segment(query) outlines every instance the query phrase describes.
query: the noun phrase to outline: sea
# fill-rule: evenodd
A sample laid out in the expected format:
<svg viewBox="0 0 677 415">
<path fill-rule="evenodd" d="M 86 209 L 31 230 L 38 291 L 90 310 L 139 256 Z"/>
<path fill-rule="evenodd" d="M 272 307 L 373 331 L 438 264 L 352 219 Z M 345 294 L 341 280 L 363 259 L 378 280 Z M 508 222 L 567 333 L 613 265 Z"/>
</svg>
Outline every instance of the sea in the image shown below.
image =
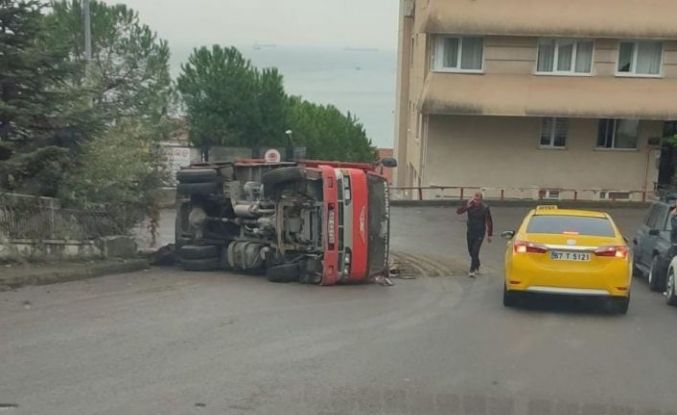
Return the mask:
<svg viewBox="0 0 677 415">
<path fill-rule="evenodd" d="M 308 101 L 320 104 L 332 104 L 344 113 L 349 112 L 357 117 L 375 146 L 382 148 L 392 148 L 394 144 L 394 123 L 397 51 L 369 49 L 309 46 L 290 46 L 267 44 L 255 44 L 237 47 L 258 68 L 276 67 L 284 77 L 285 88 L 288 94 L 301 96 Z M 172 53 L 172 72 L 175 77 L 179 74 L 181 64 L 187 60 L 192 49 L 183 48 Z"/>
</svg>

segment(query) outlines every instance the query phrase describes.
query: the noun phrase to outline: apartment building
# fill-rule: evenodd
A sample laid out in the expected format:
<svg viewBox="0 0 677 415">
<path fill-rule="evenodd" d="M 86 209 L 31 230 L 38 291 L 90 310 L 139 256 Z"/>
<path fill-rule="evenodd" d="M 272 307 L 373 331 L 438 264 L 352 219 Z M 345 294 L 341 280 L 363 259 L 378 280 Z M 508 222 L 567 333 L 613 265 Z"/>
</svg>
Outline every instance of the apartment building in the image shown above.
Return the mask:
<svg viewBox="0 0 677 415">
<path fill-rule="evenodd" d="M 660 182 L 669 182 L 673 172 L 672 151 L 663 138 L 673 133 L 677 110 L 677 1 L 671 0 L 498 0 L 401 0 L 395 148 L 400 165 L 395 178 L 398 186 L 475 186 L 485 188 L 490 197 L 501 189 L 509 197 L 532 197 L 560 198 L 563 189 L 577 190 L 577 198 L 602 198 L 637 199 L 643 191 L 651 193 Z"/>
</svg>

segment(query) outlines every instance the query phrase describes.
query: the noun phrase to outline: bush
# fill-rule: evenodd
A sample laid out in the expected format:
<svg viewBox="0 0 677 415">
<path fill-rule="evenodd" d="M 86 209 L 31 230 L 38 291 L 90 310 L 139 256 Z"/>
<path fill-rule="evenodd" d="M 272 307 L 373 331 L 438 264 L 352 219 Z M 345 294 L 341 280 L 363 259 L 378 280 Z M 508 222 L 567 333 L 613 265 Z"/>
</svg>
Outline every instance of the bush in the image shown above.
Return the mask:
<svg viewBox="0 0 677 415">
<path fill-rule="evenodd" d="M 125 230 L 134 226 L 145 217 L 151 217 L 153 224 L 157 222 L 158 211 L 157 194 L 165 178 L 161 155 L 158 145 L 149 137 L 153 136 L 140 123 L 124 122 L 112 128 L 106 133 L 83 146 L 79 165 L 65 180 L 65 191 L 61 196 L 67 205 L 82 209 L 90 209 L 94 207 L 105 205 L 112 218 Z"/>
</svg>

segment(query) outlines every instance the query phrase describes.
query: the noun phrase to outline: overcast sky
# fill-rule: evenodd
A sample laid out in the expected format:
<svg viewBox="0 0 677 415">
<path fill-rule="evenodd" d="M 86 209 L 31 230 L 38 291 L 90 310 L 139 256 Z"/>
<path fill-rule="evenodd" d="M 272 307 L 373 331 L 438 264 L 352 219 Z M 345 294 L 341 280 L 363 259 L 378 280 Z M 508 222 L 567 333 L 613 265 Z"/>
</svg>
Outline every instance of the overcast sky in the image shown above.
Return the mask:
<svg viewBox="0 0 677 415">
<path fill-rule="evenodd" d="M 183 48 L 215 43 L 241 46 L 256 43 L 273 43 L 281 45 L 314 45 L 346 47 L 363 47 L 396 50 L 397 13 L 399 0 L 118 0 L 104 0 L 109 3 L 124 3 L 139 12 L 141 20 L 176 47 Z"/>
</svg>

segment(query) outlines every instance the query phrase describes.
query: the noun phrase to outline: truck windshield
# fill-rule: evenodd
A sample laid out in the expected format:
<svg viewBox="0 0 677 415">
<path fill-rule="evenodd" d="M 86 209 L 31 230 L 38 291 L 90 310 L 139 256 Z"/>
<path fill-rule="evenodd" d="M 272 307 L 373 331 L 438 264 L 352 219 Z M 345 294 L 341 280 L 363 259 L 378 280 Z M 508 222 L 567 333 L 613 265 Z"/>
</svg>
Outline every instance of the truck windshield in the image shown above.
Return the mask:
<svg viewBox="0 0 677 415">
<path fill-rule="evenodd" d="M 381 273 L 387 269 L 388 254 L 389 248 L 388 244 L 389 224 L 389 209 L 387 193 L 388 191 L 387 183 L 383 177 L 372 174 L 367 175 L 368 185 L 369 204 L 368 215 L 368 233 L 369 237 L 368 252 L 368 270 L 370 275 L 375 275 Z"/>
</svg>

